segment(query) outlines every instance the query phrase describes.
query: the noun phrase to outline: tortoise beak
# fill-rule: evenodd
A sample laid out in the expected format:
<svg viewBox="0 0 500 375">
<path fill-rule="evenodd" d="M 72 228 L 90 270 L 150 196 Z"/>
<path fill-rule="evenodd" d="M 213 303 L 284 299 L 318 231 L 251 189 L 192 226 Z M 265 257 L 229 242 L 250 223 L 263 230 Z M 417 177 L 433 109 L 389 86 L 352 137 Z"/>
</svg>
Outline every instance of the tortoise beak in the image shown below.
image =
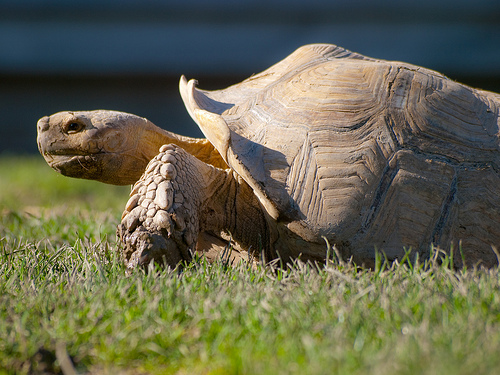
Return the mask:
<svg viewBox="0 0 500 375">
<path fill-rule="evenodd" d="M 46 152 L 44 148 L 45 142 L 42 142 L 46 139 L 43 136 L 44 133 L 48 131 L 50 127 L 49 124 L 49 118 L 50 117 L 46 116 L 38 120 L 37 125 L 37 142 L 38 148 L 41 154 L 45 156 Z"/>
</svg>

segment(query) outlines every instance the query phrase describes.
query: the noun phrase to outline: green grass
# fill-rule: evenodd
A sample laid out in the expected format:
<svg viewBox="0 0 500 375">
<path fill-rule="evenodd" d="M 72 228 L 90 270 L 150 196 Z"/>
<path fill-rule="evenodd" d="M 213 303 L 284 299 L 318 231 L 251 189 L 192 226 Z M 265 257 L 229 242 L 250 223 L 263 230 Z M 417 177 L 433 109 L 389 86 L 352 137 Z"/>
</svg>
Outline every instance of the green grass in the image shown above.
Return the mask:
<svg viewBox="0 0 500 375">
<path fill-rule="evenodd" d="M 380 261 L 376 270 L 360 270 L 352 265 L 333 262 L 321 268 L 298 264 L 289 270 L 253 269 L 243 265 L 230 269 L 222 262 L 210 266 L 200 259 L 181 272 L 152 269 L 148 272 L 138 270 L 126 276 L 114 234 L 128 190 L 85 181 L 66 179 L 51 171 L 40 158 L 0 159 L 0 320 L 0 373 L 72 372 L 73 366 L 78 373 L 134 374 L 138 373 L 169 374 L 490 374 L 500 373 L 500 283 L 498 269 L 451 271 L 450 260 L 388 265 Z"/>
</svg>

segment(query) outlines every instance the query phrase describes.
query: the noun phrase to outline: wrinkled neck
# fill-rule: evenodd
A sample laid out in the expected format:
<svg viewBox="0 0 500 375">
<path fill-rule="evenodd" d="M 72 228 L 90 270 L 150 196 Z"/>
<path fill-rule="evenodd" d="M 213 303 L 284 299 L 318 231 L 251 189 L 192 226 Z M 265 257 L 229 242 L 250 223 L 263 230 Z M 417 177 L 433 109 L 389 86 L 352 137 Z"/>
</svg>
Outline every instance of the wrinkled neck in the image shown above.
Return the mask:
<svg viewBox="0 0 500 375">
<path fill-rule="evenodd" d="M 205 163 L 212 165 L 218 168 L 227 169 L 227 165 L 219 153 L 207 139 L 203 138 L 195 138 L 179 135 L 161 128 L 146 120 L 147 124 L 142 129 L 142 133 L 140 136 L 139 152 L 143 153 L 144 156 L 150 160 L 157 155 L 161 146 L 167 144 L 175 144 Z"/>
</svg>

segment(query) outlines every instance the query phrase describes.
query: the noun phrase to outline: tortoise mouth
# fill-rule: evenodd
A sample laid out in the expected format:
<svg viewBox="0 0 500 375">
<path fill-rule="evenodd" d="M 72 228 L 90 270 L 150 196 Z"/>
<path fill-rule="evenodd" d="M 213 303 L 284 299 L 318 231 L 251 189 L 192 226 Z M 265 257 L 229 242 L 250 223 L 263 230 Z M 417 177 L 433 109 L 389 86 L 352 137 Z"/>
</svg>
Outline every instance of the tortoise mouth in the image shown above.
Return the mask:
<svg viewBox="0 0 500 375">
<path fill-rule="evenodd" d="M 92 154 L 82 154 L 66 151 L 59 150 L 57 153 L 44 153 L 43 155 L 50 167 L 65 176 L 79 178 L 96 180 L 100 178 L 103 173 L 103 158 L 104 154 L 100 153 Z"/>
<path fill-rule="evenodd" d="M 43 156 L 50 167 L 64 176 L 82 179 L 94 180 L 109 184 L 120 185 L 126 185 L 134 183 L 143 172 L 144 166 L 140 163 L 136 163 L 123 167 L 124 158 L 119 154 L 108 153 L 104 152 L 79 154 L 70 153 L 68 150 L 65 152 L 60 150 L 57 154 L 51 153 L 44 153 Z"/>
<path fill-rule="evenodd" d="M 76 156 L 84 156 L 98 154 L 102 152 L 97 152 L 81 151 L 77 149 L 56 149 L 54 150 L 43 150 L 43 155 L 52 156 L 65 156 L 69 157 Z"/>
</svg>

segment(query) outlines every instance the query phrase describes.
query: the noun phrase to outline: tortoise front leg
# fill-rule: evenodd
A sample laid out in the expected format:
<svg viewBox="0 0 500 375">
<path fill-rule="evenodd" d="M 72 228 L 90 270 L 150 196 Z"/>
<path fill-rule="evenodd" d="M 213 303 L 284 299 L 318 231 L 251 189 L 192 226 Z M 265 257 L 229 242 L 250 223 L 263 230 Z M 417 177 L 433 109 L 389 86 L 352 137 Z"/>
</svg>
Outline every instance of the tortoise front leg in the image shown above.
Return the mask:
<svg viewBox="0 0 500 375">
<path fill-rule="evenodd" d="M 194 208 L 199 206 L 200 202 L 199 192 L 203 182 L 201 176 L 197 171 L 200 165 L 192 165 L 196 159 L 177 146 L 171 144 L 162 146 L 158 155 L 150 161 L 143 175 L 134 185 L 122 216 L 122 221 L 118 228 L 118 235 L 125 246 L 124 253 L 128 268 L 132 268 L 138 265 L 147 265 L 151 260 L 174 267 L 182 260 L 190 261 L 195 245 L 199 230 L 199 223 L 198 212 Z M 194 164 L 204 164 L 200 162 Z"/>
<path fill-rule="evenodd" d="M 182 261 L 190 261 L 195 250 L 203 250 L 210 258 L 214 252 L 207 252 L 207 238 L 221 239 L 225 233 L 231 235 L 245 249 L 259 250 L 259 244 L 263 243 L 267 237 L 267 227 L 264 216 L 257 199 L 248 185 L 231 171 L 218 169 L 199 160 L 176 145 L 170 144 L 161 147 L 158 155 L 151 160 L 142 177 L 134 186 L 122 217 L 122 221 L 118 228 L 118 235 L 125 246 L 124 253 L 127 267 L 132 268 L 138 265 L 145 265 L 152 261 L 173 267 Z M 199 241 L 205 249 L 196 248 Z M 220 241 L 214 246 L 220 248 Z"/>
</svg>

